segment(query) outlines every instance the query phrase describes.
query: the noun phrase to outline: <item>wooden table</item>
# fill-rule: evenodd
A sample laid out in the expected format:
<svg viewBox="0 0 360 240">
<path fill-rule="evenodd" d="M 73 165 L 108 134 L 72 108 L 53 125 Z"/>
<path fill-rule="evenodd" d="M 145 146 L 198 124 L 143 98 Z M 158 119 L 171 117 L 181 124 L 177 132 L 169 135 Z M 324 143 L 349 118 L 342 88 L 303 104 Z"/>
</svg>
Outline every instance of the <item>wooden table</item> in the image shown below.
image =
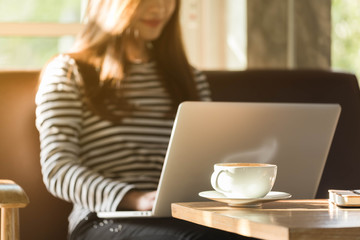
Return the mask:
<svg viewBox="0 0 360 240">
<path fill-rule="evenodd" d="M 206 226 L 240 234 L 246 236 L 263 239 L 349 239 L 360 239 L 360 208 L 339 208 L 325 200 L 285 200 L 266 203 L 257 208 L 250 208 L 230 207 L 223 203 L 215 202 L 200 202 L 178 203 L 172 204 L 172 213 L 173 217 L 185 220 Z"/>
</svg>

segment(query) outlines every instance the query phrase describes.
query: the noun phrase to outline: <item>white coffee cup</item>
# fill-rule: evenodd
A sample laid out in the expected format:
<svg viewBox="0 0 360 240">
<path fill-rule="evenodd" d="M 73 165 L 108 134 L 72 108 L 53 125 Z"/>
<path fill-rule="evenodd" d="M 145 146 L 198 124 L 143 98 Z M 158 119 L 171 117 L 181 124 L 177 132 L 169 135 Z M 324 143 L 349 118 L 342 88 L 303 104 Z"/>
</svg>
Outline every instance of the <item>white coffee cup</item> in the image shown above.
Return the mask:
<svg viewBox="0 0 360 240">
<path fill-rule="evenodd" d="M 214 165 L 214 171 L 211 177 L 211 184 L 214 189 L 218 192 L 223 193 L 226 197 L 233 198 L 261 198 L 267 195 L 271 190 L 274 184 L 276 178 L 277 170 L 277 166 L 272 164 L 254 163 L 218 163 Z"/>
</svg>

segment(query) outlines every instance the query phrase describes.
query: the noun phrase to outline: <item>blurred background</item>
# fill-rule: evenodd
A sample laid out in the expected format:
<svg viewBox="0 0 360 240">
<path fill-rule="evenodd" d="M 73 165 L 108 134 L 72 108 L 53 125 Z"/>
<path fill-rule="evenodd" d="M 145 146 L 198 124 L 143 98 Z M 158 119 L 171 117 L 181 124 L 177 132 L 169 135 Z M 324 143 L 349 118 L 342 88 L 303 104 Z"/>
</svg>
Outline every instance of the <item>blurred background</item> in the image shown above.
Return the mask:
<svg viewBox="0 0 360 240">
<path fill-rule="evenodd" d="M 181 20 L 183 28 L 183 36 L 187 51 L 192 64 L 201 69 L 229 69 L 238 70 L 255 67 L 266 68 L 331 68 L 335 70 L 354 72 L 360 79 L 360 0 L 326 0 L 322 1 L 298 0 L 182 0 Z M 54 54 L 68 51 L 72 44 L 77 33 L 81 27 L 81 20 L 88 0 L 0 0 L 0 66 L 1 70 L 22 69 L 40 69 Z M 309 53 L 299 50 L 301 41 L 309 46 Z M 308 65 L 300 63 L 309 61 L 301 58 L 319 59 Z M 308 19 L 311 23 L 307 24 Z"/>
</svg>

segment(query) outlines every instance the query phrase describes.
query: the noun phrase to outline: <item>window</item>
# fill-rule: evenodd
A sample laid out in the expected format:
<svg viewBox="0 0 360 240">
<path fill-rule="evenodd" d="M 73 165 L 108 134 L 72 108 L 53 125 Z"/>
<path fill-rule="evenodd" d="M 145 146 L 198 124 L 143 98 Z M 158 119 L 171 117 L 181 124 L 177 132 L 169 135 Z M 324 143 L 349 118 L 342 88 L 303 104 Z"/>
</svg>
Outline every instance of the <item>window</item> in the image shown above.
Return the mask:
<svg viewBox="0 0 360 240">
<path fill-rule="evenodd" d="M 74 41 L 74 37 L 81 27 L 80 21 L 83 10 L 87 4 L 85 0 L 5 0 L 0 2 L 0 69 L 22 69 L 41 68 L 47 60 L 57 53 L 67 51 Z"/>
<path fill-rule="evenodd" d="M 246 51 L 246 0 L 182 0 L 182 21 L 184 40 L 188 55 L 192 64 L 201 69 L 245 69 L 247 64 Z"/>
<path fill-rule="evenodd" d="M 0 69 L 39 69 L 55 54 L 68 51 L 73 44 L 76 33 L 80 30 L 82 16 L 88 0 L 2 0 L 0 4 Z M 202 69 L 244 69 L 246 65 L 246 0 L 182 0 L 182 20 L 184 41 L 191 63 Z"/>
<path fill-rule="evenodd" d="M 360 80 L 360 26 L 359 28 L 360 22 L 360 1 L 348 0 L 332 0 L 332 65 L 333 69 L 349 71 L 355 73 L 357 76 L 358 80 Z"/>
</svg>

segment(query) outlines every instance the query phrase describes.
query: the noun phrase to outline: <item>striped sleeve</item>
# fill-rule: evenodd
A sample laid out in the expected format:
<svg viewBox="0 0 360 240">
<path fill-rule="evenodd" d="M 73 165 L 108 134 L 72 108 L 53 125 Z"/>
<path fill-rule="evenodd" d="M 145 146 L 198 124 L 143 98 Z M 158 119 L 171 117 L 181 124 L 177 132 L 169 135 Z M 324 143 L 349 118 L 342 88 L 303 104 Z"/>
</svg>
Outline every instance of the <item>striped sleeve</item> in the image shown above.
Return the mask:
<svg viewBox="0 0 360 240">
<path fill-rule="evenodd" d="M 211 101 L 211 93 L 208 81 L 207 80 L 206 75 L 202 72 L 196 69 L 192 70 L 194 71 L 195 80 L 198 92 L 199 92 L 200 100 L 203 101 Z"/>
<path fill-rule="evenodd" d="M 79 137 L 82 126 L 83 114 L 83 104 L 80 91 L 76 79 L 79 79 L 74 61 L 67 56 L 58 56 L 47 65 L 42 74 L 41 81 L 36 97 L 36 125 L 40 135 L 41 151 L 40 157 L 43 179 L 48 190 L 55 196 L 75 204 L 78 204 L 92 211 L 114 211 L 117 207 L 122 198 L 133 186 L 123 182 L 105 177 L 83 165 L 80 157 L 80 148 Z"/>
</svg>

